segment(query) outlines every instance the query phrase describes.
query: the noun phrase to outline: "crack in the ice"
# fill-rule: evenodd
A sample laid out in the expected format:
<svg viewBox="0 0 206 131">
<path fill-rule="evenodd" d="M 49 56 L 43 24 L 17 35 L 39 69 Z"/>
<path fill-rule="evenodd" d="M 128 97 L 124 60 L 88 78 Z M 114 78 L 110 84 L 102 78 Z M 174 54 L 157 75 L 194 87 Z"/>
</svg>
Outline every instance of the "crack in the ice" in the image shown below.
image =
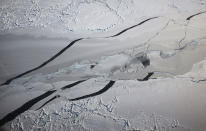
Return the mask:
<svg viewBox="0 0 206 131">
<path fill-rule="evenodd" d="M 12 81 L 16 79 L 26 75 L 41 68 L 45 66 L 52 61 L 62 54 L 69 48 L 77 42 L 85 39 L 94 39 L 89 37 L 87 38 L 81 38 L 74 40 L 71 42 L 70 43 L 70 44 L 65 47 L 52 57 L 46 61 L 44 62 L 40 65 L 39 66 L 25 72 L 14 77 L 7 80 L 7 81 L 0 85 L 1 86 L 10 84 Z M 152 20 L 153 19 L 160 18 L 158 17 L 152 17 L 150 18 L 149 18 L 135 25 L 125 29 L 118 33 L 114 35 L 106 37 L 101 37 L 104 38 L 109 38 L 118 36 L 127 31 L 133 28 L 141 25 L 148 21 Z"/>
<path fill-rule="evenodd" d="M 57 95 L 53 97 L 47 101 L 41 106 L 37 109 L 35 110 L 39 110 L 40 109 L 50 102 L 54 100 L 55 100 L 55 99 L 60 97 L 60 95 Z"/>
<path fill-rule="evenodd" d="M 191 81 L 196 83 L 205 82 L 206 80 L 206 79 L 194 80 L 194 78 L 190 78 L 193 79 Z"/>
<path fill-rule="evenodd" d="M 179 49 L 180 51 L 182 47 L 181 46 L 182 42 L 183 43 L 187 36 L 187 32 L 189 23 L 188 21 L 184 26 L 185 26 L 184 31 L 184 36 L 180 39 L 178 43 Z"/>
<path fill-rule="evenodd" d="M 48 91 L 41 95 L 27 102 L 22 106 L 14 111 L 5 116 L 1 121 L 0 119 L 0 126 L 4 125 L 6 123 L 11 120 L 12 120 L 17 116 L 29 109 L 31 107 L 38 102 L 51 95 L 58 90 L 51 90 L 53 91 Z M 79 84 L 87 80 L 81 80 L 76 82 L 75 82 L 71 84 L 65 86 L 60 89 L 63 90 L 70 88 Z M 38 110 L 42 108 L 44 106 L 55 99 L 60 97 L 60 95 L 58 95 L 54 96 L 54 97 L 50 99 L 46 102 L 40 107 L 36 110 Z"/>
<path fill-rule="evenodd" d="M 74 101 L 83 99 L 96 96 L 101 94 L 105 92 L 114 85 L 115 81 L 113 81 L 111 80 L 105 87 L 98 91 L 94 93 L 87 95 L 75 98 L 71 99 L 68 100 L 73 101 Z"/>
<path fill-rule="evenodd" d="M 197 13 L 188 17 L 187 19 L 186 17 L 186 20 L 190 20 L 194 17 L 204 13 L 206 13 L 206 11 L 202 11 L 202 12 Z"/>
<path fill-rule="evenodd" d="M 75 82 L 71 84 L 65 86 L 60 89 L 63 90 L 68 89 L 81 83 L 87 81 L 85 80 L 81 80 L 76 82 Z M 37 109 L 35 110 L 38 110 L 45 106 L 47 104 L 55 99 L 60 97 L 60 95 L 58 95 L 54 96 L 54 97 L 50 99 L 46 102 L 40 107 Z"/>
<path fill-rule="evenodd" d="M 164 52 L 161 50 L 149 50 L 152 51 L 159 51 L 160 52 L 160 56 L 163 60 L 164 59 L 175 56 L 176 55 L 180 52 L 186 49 L 187 47 L 192 46 L 197 46 L 196 41 L 195 40 L 191 40 L 191 41 L 186 43 L 186 44 L 181 47 L 174 49 L 173 48 L 174 52 L 167 54 L 169 53 Z"/>
<path fill-rule="evenodd" d="M 52 91 L 48 91 L 41 95 L 27 102 L 17 109 L 8 114 L 2 119 L 0 121 L 0 126 L 4 125 L 6 123 L 14 119 L 15 119 L 15 117 L 19 115 L 29 109 L 38 102 L 53 94 L 53 93 L 57 91 L 58 90 L 50 90 Z M 71 84 L 65 86 L 60 89 L 63 90 L 70 88 L 79 84 L 87 80 L 81 80 L 76 82 L 75 82 Z M 38 110 L 40 109 L 47 104 L 55 99 L 60 97 L 60 95 L 56 95 L 50 99 L 43 104 L 42 106 L 37 109 Z"/>
<path fill-rule="evenodd" d="M 49 96 L 55 92 L 57 91 L 55 90 L 50 90 L 52 91 L 48 91 L 41 95 L 35 98 L 34 98 L 31 100 L 27 102 L 17 109 L 8 114 L 0 120 L 0 126 L 2 126 L 6 123 L 14 119 L 19 115 L 29 109 L 35 104 L 45 98 Z"/>
<path fill-rule="evenodd" d="M 60 89 L 63 90 L 70 88 L 79 84 L 86 81 L 87 80 L 81 80 L 76 82 L 75 82 L 71 84 L 65 86 Z"/>
<path fill-rule="evenodd" d="M 145 81 L 149 80 L 149 79 L 154 73 L 155 72 L 151 72 L 149 73 L 148 74 L 148 75 L 142 79 L 136 79 L 139 81 Z"/>
<path fill-rule="evenodd" d="M 14 80 L 23 76 L 25 76 L 25 75 L 30 73 L 41 68 L 45 66 L 49 63 L 55 59 L 63 53 L 69 48 L 77 42 L 85 38 L 80 38 L 75 40 L 69 43 L 71 44 L 68 45 L 56 54 L 46 61 L 44 62 L 40 65 L 39 66 L 27 71 L 12 78 L 11 78 L 4 83 L 0 85 L 2 86 L 3 85 L 8 85 L 9 84 Z"/>
<path fill-rule="evenodd" d="M 192 46 L 191 42 L 192 43 L 197 42 L 193 40 L 187 43 L 183 46 L 177 49 L 174 49 L 175 51 L 181 51 L 185 49 L 189 46 Z M 195 46 L 197 45 L 192 45 Z M 174 52 L 176 53 L 178 52 Z"/>
<path fill-rule="evenodd" d="M 184 35 L 182 39 L 178 42 L 179 50 L 180 50 L 185 47 L 181 47 L 181 45 L 186 38 L 187 36 L 187 32 L 190 20 L 194 17 L 201 14 L 206 13 L 206 11 L 202 11 L 204 12 L 200 12 L 190 16 L 187 18 L 186 17 L 187 23 L 184 25 L 185 27 L 184 31 L 185 29 L 184 34 Z"/>
<path fill-rule="evenodd" d="M 151 17 L 153 18 L 149 18 L 137 24 L 127 28 L 116 34 L 111 36 L 106 37 L 104 38 L 109 38 L 118 36 L 127 31 L 131 29 L 141 25 L 148 21 L 152 20 L 153 19 L 160 18 L 158 17 Z"/>
<path fill-rule="evenodd" d="M 90 69 L 93 69 L 95 66 L 96 65 L 90 65 Z"/>
<path fill-rule="evenodd" d="M 171 19 L 169 20 L 168 21 L 165 25 L 166 26 L 162 26 L 164 27 L 159 31 L 156 33 L 146 41 L 143 45 L 145 46 L 148 44 L 148 46 L 147 46 L 145 52 L 144 50 L 145 53 L 149 51 L 149 49 L 150 45 L 148 43 L 153 40 L 155 38 L 160 35 L 160 33 L 164 31 L 169 25 L 170 21 L 173 21 Z"/>
</svg>

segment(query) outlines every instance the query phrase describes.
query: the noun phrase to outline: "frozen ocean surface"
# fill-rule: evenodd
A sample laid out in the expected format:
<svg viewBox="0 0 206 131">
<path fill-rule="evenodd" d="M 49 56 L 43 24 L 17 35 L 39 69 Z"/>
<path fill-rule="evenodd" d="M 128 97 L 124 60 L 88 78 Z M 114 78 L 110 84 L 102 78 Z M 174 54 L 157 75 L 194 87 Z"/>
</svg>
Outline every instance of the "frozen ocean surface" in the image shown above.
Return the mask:
<svg viewBox="0 0 206 131">
<path fill-rule="evenodd" d="M 206 0 L 200 0 L 118 0 L 52 0 L 48 1 L 38 0 L 0 0 L 0 7 L 0 123 L 0 130 L 63 130 L 85 131 L 89 130 L 98 131 L 112 130 L 117 131 L 123 130 L 130 131 L 202 131 L 206 130 L 206 40 Z"/>
</svg>

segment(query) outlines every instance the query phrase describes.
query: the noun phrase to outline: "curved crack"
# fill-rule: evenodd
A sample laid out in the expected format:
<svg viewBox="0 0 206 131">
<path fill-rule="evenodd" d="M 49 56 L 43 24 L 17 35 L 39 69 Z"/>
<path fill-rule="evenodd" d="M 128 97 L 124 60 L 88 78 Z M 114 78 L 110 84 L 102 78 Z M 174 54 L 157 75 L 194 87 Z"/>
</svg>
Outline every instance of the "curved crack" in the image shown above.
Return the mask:
<svg viewBox="0 0 206 131">
<path fill-rule="evenodd" d="M 14 119 L 15 119 L 15 117 L 19 115 L 29 109 L 35 104 L 45 98 L 49 96 L 55 92 L 57 91 L 55 90 L 50 90 L 52 91 L 48 91 L 41 95 L 35 98 L 34 98 L 31 100 L 27 102 L 17 109 L 8 114 L 0 120 L 0 126 L 2 126 L 6 123 Z"/>
<path fill-rule="evenodd" d="M 51 95 L 58 90 L 50 90 L 52 91 L 48 91 L 41 95 L 27 102 L 17 109 L 8 114 L 2 119 L 0 121 L 0 126 L 1 126 L 8 122 L 12 120 L 17 116 L 29 109 L 38 102 Z M 71 84 L 65 86 L 60 89 L 64 90 L 70 88 L 79 84 L 87 80 L 81 80 L 76 82 L 75 82 Z M 60 95 L 57 95 L 53 97 L 43 104 L 42 106 L 37 109 L 38 110 L 53 100 L 60 97 Z"/>
<path fill-rule="evenodd" d="M 46 61 L 44 62 L 40 65 L 39 66 L 27 71 L 12 78 L 11 78 L 4 83 L 0 85 L 2 86 L 3 85 L 7 85 L 11 83 L 12 81 L 25 75 L 30 73 L 43 67 L 52 61 L 63 53 L 69 48 L 77 42 L 85 38 L 80 38 L 75 40 L 71 42 L 70 43 L 70 44 L 64 48 L 52 57 Z"/>
<path fill-rule="evenodd" d="M 55 99 L 60 97 L 60 95 L 57 95 L 53 97 L 47 101 L 41 106 L 37 109 L 35 110 L 39 110 L 40 109 L 50 102 L 54 100 L 55 100 Z"/>
<path fill-rule="evenodd" d="M 81 83 L 87 80 L 81 80 L 76 82 L 75 82 L 71 84 L 65 86 L 60 89 L 63 90 L 68 89 Z M 53 97 L 47 101 L 41 106 L 37 109 L 35 110 L 39 110 L 40 109 L 47 104 L 55 99 L 60 97 L 60 95 L 57 95 Z"/>
<path fill-rule="evenodd" d="M 179 50 L 183 50 L 181 49 L 184 48 L 184 47 L 185 46 L 181 47 L 182 43 L 186 40 L 188 27 L 189 23 L 188 21 L 184 26 L 184 36 L 180 39 L 178 43 L 179 49 Z"/>
<path fill-rule="evenodd" d="M 111 80 L 105 87 L 98 91 L 94 93 L 87 95 L 75 98 L 71 99 L 68 100 L 73 101 L 74 101 L 83 99 L 96 96 L 101 94 L 105 92 L 114 85 L 115 81 L 113 81 Z"/>
<path fill-rule="evenodd" d="M 204 12 L 200 12 L 190 16 L 185 20 L 190 20 L 194 17 L 201 14 L 206 13 L 206 11 L 202 11 Z"/>
<path fill-rule="evenodd" d="M 133 28 L 143 24 L 144 23 L 150 20 L 158 18 L 159 17 L 151 17 L 153 18 L 149 18 L 137 24 L 127 28 L 116 34 L 108 37 L 104 37 L 107 38 L 114 37 L 118 36 L 127 31 Z"/>
<path fill-rule="evenodd" d="M 91 38 L 81 38 L 74 40 L 71 42 L 70 43 L 70 44 L 65 47 L 56 54 L 46 61 L 44 62 L 40 65 L 32 69 L 25 72 L 14 77 L 7 80 L 7 81 L 0 85 L 1 86 L 10 84 L 12 81 L 23 76 L 25 76 L 25 75 L 30 73 L 43 67 L 55 59 L 62 54 L 68 49 L 75 44 L 75 43 L 84 39 L 93 39 Z M 139 26 L 148 21 L 159 17 L 151 17 L 153 18 L 149 18 L 137 24 L 127 28 L 116 34 L 111 36 L 105 37 L 101 37 L 104 38 L 109 38 L 118 36 L 127 31 L 135 27 Z"/>
<path fill-rule="evenodd" d="M 79 84 L 87 80 L 81 80 L 76 82 L 75 82 L 71 84 L 65 86 L 60 89 L 64 90 L 70 88 Z"/>
</svg>

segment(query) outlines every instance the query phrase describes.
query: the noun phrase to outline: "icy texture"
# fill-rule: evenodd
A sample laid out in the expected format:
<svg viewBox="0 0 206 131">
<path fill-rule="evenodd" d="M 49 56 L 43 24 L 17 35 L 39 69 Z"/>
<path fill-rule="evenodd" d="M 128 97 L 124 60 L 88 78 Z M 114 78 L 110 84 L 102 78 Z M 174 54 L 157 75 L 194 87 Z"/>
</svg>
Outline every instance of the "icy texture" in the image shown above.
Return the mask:
<svg viewBox="0 0 206 131">
<path fill-rule="evenodd" d="M 155 131 L 190 131 L 204 131 L 206 128 L 206 117 L 205 113 L 206 109 L 206 51 L 206 32 L 206 23 L 205 0 L 132 0 L 71 0 L 51 1 L 35 0 L 31 1 L 21 0 L 2 0 L 0 3 L 0 25 L 2 37 L 1 38 L 0 61 L 1 81 L 8 77 L 36 67 L 53 56 L 70 42 L 76 39 L 71 36 L 64 38 L 56 36 L 55 38 L 44 37 L 40 38 L 24 36 L 4 35 L 9 32 L 14 33 L 18 31 L 22 33 L 27 33 L 27 30 L 42 32 L 51 32 L 64 34 L 70 32 L 87 34 L 92 32 L 96 33 L 99 32 L 102 37 L 84 37 L 46 66 L 24 76 L 13 80 L 10 84 L 1 86 L 0 89 L 0 123 L 4 129 L 9 130 L 72 130 L 76 131 L 81 130 L 115 130 L 142 131 L 146 130 Z M 121 30 L 129 29 L 122 33 Z M 116 31 L 110 33 L 114 28 Z M 120 35 L 114 35 L 120 33 Z"/>
<path fill-rule="evenodd" d="M 137 0 L 59 0 L 46 1 L 44 0 L 2 0 L 0 6 L 0 32 L 11 32 L 14 30 L 31 30 L 29 31 L 39 30 L 47 32 L 59 33 L 62 34 L 70 32 L 80 33 L 82 31 L 86 33 L 93 31 L 98 32 L 104 32 L 116 27 L 122 26 L 128 23 L 133 24 L 139 19 L 154 16 L 159 16 L 164 14 L 178 11 L 179 12 L 186 12 L 199 11 L 202 9 L 198 7 L 200 6 L 205 9 L 205 1 L 200 1 L 184 0 L 184 2 L 179 0 L 166 0 L 168 1 L 160 0 L 143 0 L 145 1 Z"/>
</svg>

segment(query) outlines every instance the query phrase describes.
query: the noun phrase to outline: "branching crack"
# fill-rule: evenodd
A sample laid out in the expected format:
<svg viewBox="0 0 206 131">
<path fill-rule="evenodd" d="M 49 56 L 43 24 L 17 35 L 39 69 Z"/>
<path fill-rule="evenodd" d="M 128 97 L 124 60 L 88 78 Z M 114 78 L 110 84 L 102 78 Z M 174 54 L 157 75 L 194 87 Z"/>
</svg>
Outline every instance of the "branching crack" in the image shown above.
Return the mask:
<svg viewBox="0 0 206 131">
<path fill-rule="evenodd" d="M 16 79 L 26 75 L 41 68 L 45 66 L 52 61 L 62 54 L 68 49 L 72 46 L 77 42 L 85 39 L 94 39 L 92 38 L 80 38 L 75 40 L 74 40 L 71 42 L 65 47 L 49 59 L 48 60 L 44 62 L 40 65 L 32 69 L 18 75 L 14 77 L 7 80 L 7 81 L 0 85 L 1 86 L 10 84 L 12 81 Z M 125 29 L 118 33 L 114 35 L 107 37 L 101 37 L 104 38 L 109 38 L 118 36 L 127 31 L 131 29 L 141 25 L 150 20 L 158 18 L 159 17 L 151 17 L 153 18 L 149 18 L 135 25 Z"/>
<path fill-rule="evenodd" d="M 52 91 L 48 91 L 37 97 L 27 102 L 17 109 L 8 114 L 2 119 L 0 121 L 0 126 L 1 126 L 8 122 L 12 120 L 17 116 L 29 109 L 34 105 L 40 101 L 48 97 L 54 93 L 58 91 L 56 90 L 50 90 Z M 75 82 L 71 84 L 65 86 L 60 89 L 64 90 L 70 88 L 79 84 L 87 80 L 81 80 L 76 82 Z M 60 95 L 56 95 L 50 99 L 43 104 L 42 106 L 37 109 L 37 110 L 41 108 L 47 104 L 55 99 L 60 97 Z"/>
<path fill-rule="evenodd" d="M 1 126 L 8 122 L 12 120 L 17 116 L 29 109 L 35 104 L 45 98 L 49 96 L 55 92 L 57 91 L 55 90 L 50 90 L 52 91 L 48 91 L 41 95 L 35 98 L 34 98 L 31 100 L 27 102 L 20 107 L 8 114 L 0 120 L 0 126 Z"/>
<path fill-rule="evenodd" d="M 181 46 L 182 44 L 185 40 L 187 36 L 187 32 L 189 23 L 188 21 L 184 26 L 184 34 L 183 38 L 180 39 L 178 43 L 179 50 L 181 50 L 182 47 Z"/>
<path fill-rule="evenodd" d="M 55 99 L 60 97 L 60 95 L 56 95 L 47 101 L 41 106 L 37 109 L 35 110 L 39 110 L 40 109 L 50 102 L 54 100 L 55 100 Z"/>
<path fill-rule="evenodd" d="M 145 46 L 147 46 L 145 52 L 145 53 L 148 52 L 149 48 L 150 47 L 148 43 L 158 36 L 160 35 L 160 33 L 164 31 L 168 26 L 171 20 L 169 20 L 161 30 L 157 32 L 144 43 Z"/>
<path fill-rule="evenodd" d="M 194 17 L 204 13 L 206 13 L 206 11 L 202 11 L 204 12 L 200 12 L 196 14 L 190 16 L 186 19 L 187 21 L 188 22 L 184 25 L 185 27 L 185 29 L 183 30 L 185 30 L 183 38 L 178 42 L 178 45 L 180 49 L 179 49 L 180 51 L 182 47 L 181 46 L 184 41 L 185 40 L 187 36 L 187 32 L 190 20 Z"/>
</svg>

